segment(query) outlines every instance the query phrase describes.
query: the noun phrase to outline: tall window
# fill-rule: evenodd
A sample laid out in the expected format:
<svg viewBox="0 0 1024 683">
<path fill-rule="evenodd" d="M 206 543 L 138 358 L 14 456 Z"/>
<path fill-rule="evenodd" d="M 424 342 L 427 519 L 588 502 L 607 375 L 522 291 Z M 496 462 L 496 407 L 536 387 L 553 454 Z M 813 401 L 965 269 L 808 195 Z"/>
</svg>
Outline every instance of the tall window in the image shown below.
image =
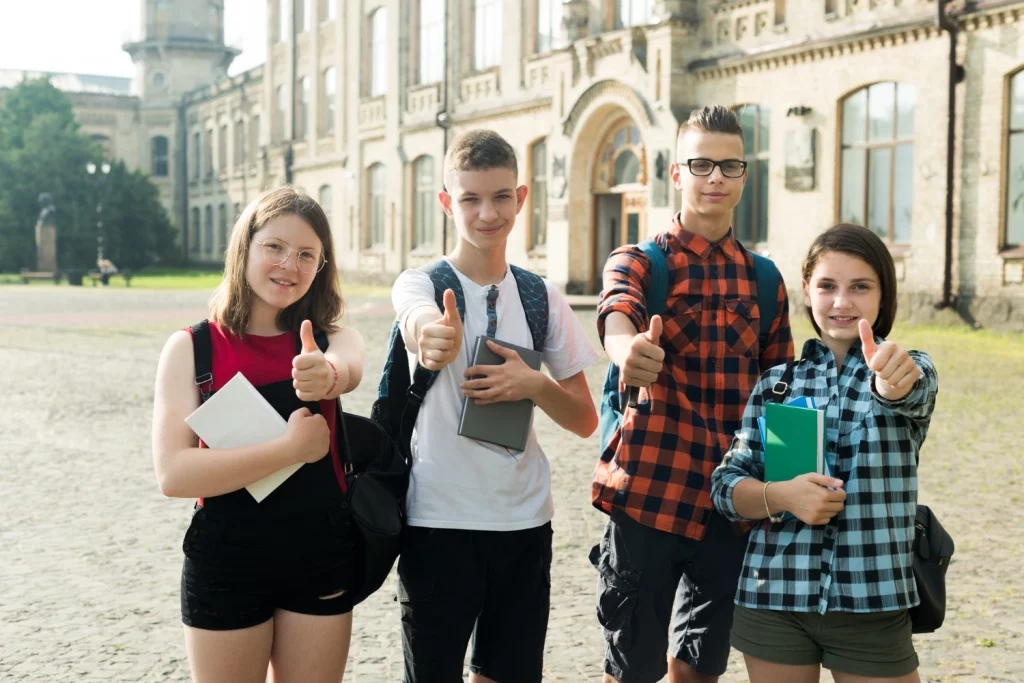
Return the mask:
<svg viewBox="0 0 1024 683">
<path fill-rule="evenodd" d="M 213 141 L 213 128 L 209 128 L 205 130 L 204 154 L 205 162 L 205 169 L 207 177 L 212 177 L 214 168 Z"/>
<path fill-rule="evenodd" d="M 387 88 L 388 55 L 387 34 L 387 11 L 383 7 L 376 10 L 371 16 L 370 23 L 371 29 L 370 33 L 371 37 L 370 54 L 371 63 L 369 96 L 378 96 L 384 94 Z"/>
<path fill-rule="evenodd" d="M 198 253 L 200 249 L 200 236 L 201 226 L 200 209 L 197 207 L 193 207 L 191 213 L 191 225 L 189 251 L 193 253 Z"/>
<path fill-rule="evenodd" d="M 419 68 L 418 79 L 420 84 L 434 83 L 443 80 L 445 61 L 444 36 L 445 0 L 420 0 L 419 9 Z"/>
<path fill-rule="evenodd" d="M 232 222 L 236 221 L 240 216 L 242 209 L 241 203 L 236 202 L 233 206 L 233 215 Z"/>
<path fill-rule="evenodd" d="M 300 33 L 309 31 L 312 18 L 312 0 L 294 0 L 297 2 L 296 9 L 297 11 L 296 24 Z"/>
<path fill-rule="evenodd" d="M 289 0 L 279 0 L 278 21 L 278 42 L 285 42 L 290 38 L 289 34 L 290 16 L 291 8 Z"/>
<path fill-rule="evenodd" d="M 1019 246 L 1024 244 L 1024 71 L 1020 71 L 1011 78 L 1008 118 L 1009 129 L 1008 133 L 1006 197 L 1006 215 L 1005 234 L 1002 246 Z"/>
<path fill-rule="evenodd" d="M 203 247 L 202 251 L 209 256 L 212 256 L 213 252 L 213 240 L 214 236 L 213 231 L 213 207 L 209 205 L 205 207 L 204 224 Z"/>
<path fill-rule="evenodd" d="M 295 130 L 295 138 L 301 140 L 306 138 L 311 84 L 311 80 L 309 76 L 305 76 L 300 79 L 299 88 L 299 99 L 296 113 Z"/>
<path fill-rule="evenodd" d="M 218 138 L 218 170 L 222 172 L 226 170 L 227 166 L 227 154 L 228 132 L 228 126 L 224 124 L 219 127 Z"/>
<path fill-rule="evenodd" d="M 234 123 L 233 154 L 233 164 L 236 169 L 240 168 L 244 165 L 245 147 L 246 141 L 245 137 L 244 122 L 240 119 Z"/>
<path fill-rule="evenodd" d="M 336 19 L 336 0 L 321 0 L 321 4 L 320 15 L 321 21 L 332 21 Z"/>
<path fill-rule="evenodd" d="M 328 219 L 330 220 L 333 209 L 333 204 L 332 189 L 330 185 L 322 185 L 319 189 L 318 196 L 318 200 L 321 207 Z"/>
<path fill-rule="evenodd" d="M 562 42 L 561 26 L 563 11 L 563 0 L 537 0 L 537 30 L 535 48 L 535 53 L 545 53 L 561 46 Z"/>
<path fill-rule="evenodd" d="M 614 26 L 617 29 L 647 24 L 651 21 L 653 14 L 653 0 L 616 0 Z"/>
<path fill-rule="evenodd" d="M 744 158 L 748 161 L 747 178 L 740 202 L 737 206 L 733 215 L 734 236 L 741 241 L 749 244 L 767 241 L 768 221 L 769 136 L 770 122 L 770 113 L 767 108 L 754 104 L 739 106 L 737 112 L 744 135 Z"/>
<path fill-rule="evenodd" d="M 530 151 L 530 155 L 532 183 L 529 190 L 531 230 L 531 247 L 543 246 L 546 242 L 547 212 L 547 166 L 546 139 L 542 139 L 533 144 Z"/>
<path fill-rule="evenodd" d="M 383 246 L 385 241 L 385 166 L 379 162 L 369 167 L 367 172 L 368 180 L 368 247 Z"/>
<path fill-rule="evenodd" d="M 884 239 L 894 243 L 905 243 L 911 240 L 913 189 L 913 123 L 915 108 L 915 92 L 912 86 L 900 83 L 886 82 L 872 85 L 847 96 L 842 103 L 842 144 L 841 161 L 840 220 L 867 226 Z"/>
<path fill-rule="evenodd" d="M 154 136 L 151 141 L 151 161 L 152 175 L 158 177 L 164 177 L 168 176 L 168 139 L 164 136 Z"/>
<path fill-rule="evenodd" d="M 249 159 L 250 164 L 255 164 L 255 160 L 258 158 L 260 145 L 260 115 L 255 115 L 251 117 L 249 125 L 250 150 Z"/>
<path fill-rule="evenodd" d="M 323 73 L 323 81 L 322 90 L 323 96 L 322 119 L 321 130 L 322 134 L 329 134 L 334 131 L 335 121 L 335 101 L 337 89 L 337 73 L 335 67 L 331 66 L 326 69 Z"/>
<path fill-rule="evenodd" d="M 287 95 L 286 89 L 284 85 L 278 85 L 277 90 L 276 135 L 277 141 L 282 141 L 287 138 L 286 133 Z"/>
<path fill-rule="evenodd" d="M 201 177 L 202 159 L 202 154 L 201 135 L 198 131 L 193 134 L 193 177 L 196 181 Z"/>
<path fill-rule="evenodd" d="M 432 156 L 425 155 L 418 158 L 413 166 L 413 216 L 414 224 L 413 247 L 426 247 L 434 245 L 435 231 L 436 206 L 434 199 L 436 191 L 434 183 L 434 160 Z"/>
<path fill-rule="evenodd" d="M 500 64 L 501 49 L 502 45 L 500 28 L 502 24 L 502 0 L 474 0 L 474 36 L 473 41 L 474 51 L 473 68 L 478 71 Z"/>
<path fill-rule="evenodd" d="M 220 203 L 218 211 L 219 245 L 221 253 L 222 254 L 226 251 L 228 231 L 228 222 L 227 205 L 224 203 Z"/>
</svg>

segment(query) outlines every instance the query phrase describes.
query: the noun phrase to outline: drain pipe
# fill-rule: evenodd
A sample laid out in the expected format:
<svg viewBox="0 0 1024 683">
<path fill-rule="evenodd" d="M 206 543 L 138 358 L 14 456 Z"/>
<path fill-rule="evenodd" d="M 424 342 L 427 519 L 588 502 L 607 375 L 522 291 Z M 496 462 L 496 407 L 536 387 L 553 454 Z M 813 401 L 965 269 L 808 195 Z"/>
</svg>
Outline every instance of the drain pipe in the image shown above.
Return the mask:
<svg viewBox="0 0 1024 683">
<path fill-rule="evenodd" d="M 942 299 L 936 306 L 937 310 L 953 306 L 952 285 L 953 241 L 954 219 L 953 205 L 956 116 L 956 85 L 964 80 L 964 68 L 957 63 L 956 55 L 958 36 L 958 27 L 955 21 L 951 20 L 946 12 L 949 0 L 936 0 L 936 24 L 940 31 L 945 31 L 949 37 L 947 98 L 947 137 L 945 223 L 945 249 Z"/>
</svg>

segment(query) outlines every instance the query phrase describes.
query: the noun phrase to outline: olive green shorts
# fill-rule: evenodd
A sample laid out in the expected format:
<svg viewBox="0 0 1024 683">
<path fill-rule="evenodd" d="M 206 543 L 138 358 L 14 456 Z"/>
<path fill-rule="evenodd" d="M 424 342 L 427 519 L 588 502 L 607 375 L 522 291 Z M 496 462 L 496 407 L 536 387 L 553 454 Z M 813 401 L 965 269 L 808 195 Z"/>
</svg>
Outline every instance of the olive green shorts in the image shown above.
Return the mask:
<svg viewBox="0 0 1024 683">
<path fill-rule="evenodd" d="M 916 670 L 919 663 L 912 641 L 911 621 L 906 610 L 869 613 L 829 612 L 825 614 L 749 608 L 736 606 L 731 636 L 731 645 L 745 655 L 773 663 L 793 665 L 819 665 L 830 670 L 853 675 L 882 678 L 903 676 Z"/>
</svg>

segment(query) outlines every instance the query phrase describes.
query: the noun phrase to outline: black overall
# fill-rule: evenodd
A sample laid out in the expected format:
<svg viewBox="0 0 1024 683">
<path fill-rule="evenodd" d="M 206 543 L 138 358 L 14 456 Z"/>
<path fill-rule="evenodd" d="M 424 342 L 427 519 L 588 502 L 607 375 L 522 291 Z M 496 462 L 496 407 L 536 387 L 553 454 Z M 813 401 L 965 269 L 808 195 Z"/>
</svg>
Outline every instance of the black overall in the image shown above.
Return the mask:
<svg viewBox="0 0 1024 683">
<path fill-rule="evenodd" d="M 252 627 L 271 619 L 275 609 L 314 615 L 338 615 L 352 610 L 353 563 L 352 558 L 353 539 L 348 505 L 338 483 L 329 452 L 317 462 L 305 464 L 259 504 L 245 488 L 222 495 L 205 498 L 193 515 L 182 546 L 185 555 L 181 583 L 181 607 L 183 623 L 191 627 L 213 630 L 228 630 Z M 299 401 L 290 379 L 255 387 L 285 420 L 302 406 L 319 415 L 320 403 Z M 201 374 L 197 358 L 197 376 Z"/>
</svg>

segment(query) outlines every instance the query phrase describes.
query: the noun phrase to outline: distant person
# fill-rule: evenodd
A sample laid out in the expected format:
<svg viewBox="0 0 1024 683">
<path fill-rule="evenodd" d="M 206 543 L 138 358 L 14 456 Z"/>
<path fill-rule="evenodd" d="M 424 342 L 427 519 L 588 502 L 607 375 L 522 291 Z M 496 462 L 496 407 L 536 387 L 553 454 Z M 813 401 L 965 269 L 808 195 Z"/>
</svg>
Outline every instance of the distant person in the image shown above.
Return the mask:
<svg viewBox="0 0 1024 683">
<path fill-rule="evenodd" d="M 110 277 L 118 272 L 117 267 L 108 259 L 99 259 L 97 262 L 97 266 L 99 270 L 101 278 L 101 282 L 103 286 L 109 286 Z"/>
</svg>

